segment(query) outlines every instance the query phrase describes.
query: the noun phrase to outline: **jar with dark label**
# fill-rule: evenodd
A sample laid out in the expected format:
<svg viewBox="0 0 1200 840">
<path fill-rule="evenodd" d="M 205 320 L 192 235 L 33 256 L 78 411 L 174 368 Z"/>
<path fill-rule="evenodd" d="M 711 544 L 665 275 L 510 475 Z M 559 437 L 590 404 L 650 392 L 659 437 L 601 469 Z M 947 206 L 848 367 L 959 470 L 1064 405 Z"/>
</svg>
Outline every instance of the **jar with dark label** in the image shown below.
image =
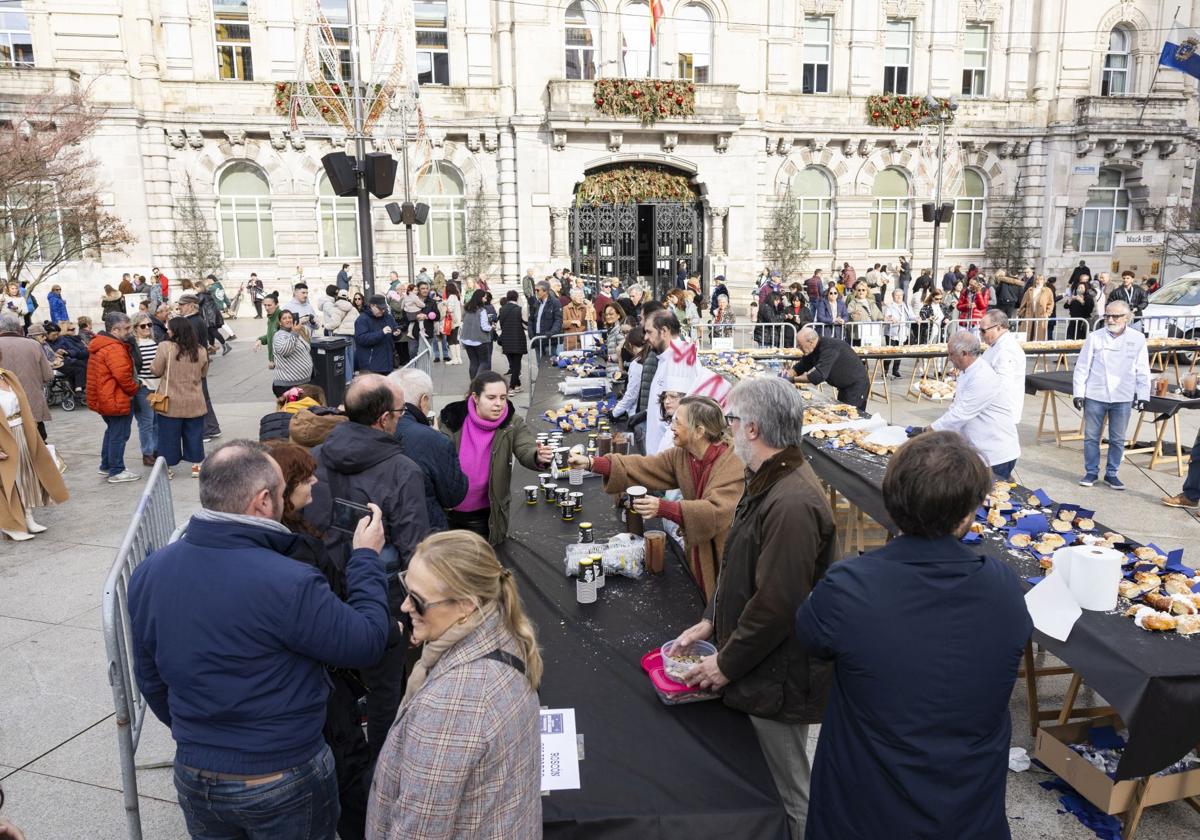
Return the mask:
<svg viewBox="0 0 1200 840">
<path fill-rule="evenodd" d="M 626 493 L 629 500 L 625 520 L 627 533 L 637 536 L 642 536 L 644 532 L 644 525 L 642 516 L 635 510 L 635 503 L 647 495 L 646 487 L 639 486 L 632 486 L 627 489 Z"/>
<path fill-rule="evenodd" d="M 578 543 L 582 544 L 594 543 L 594 532 L 593 523 L 589 522 L 581 522 L 578 527 L 579 531 Z"/>
<path fill-rule="evenodd" d="M 556 503 L 556 492 L 558 488 L 556 483 L 552 482 L 547 482 L 542 485 L 543 495 L 543 500 L 547 503 Z"/>
<path fill-rule="evenodd" d="M 573 503 L 568 499 L 560 503 L 560 514 L 562 522 L 570 522 L 574 520 L 574 510 Z"/>
<path fill-rule="evenodd" d="M 528 485 L 524 487 L 526 505 L 536 505 L 538 501 L 539 489 L 538 485 Z"/>
<path fill-rule="evenodd" d="M 589 555 L 589 559 L 595 568 L 595 583 L 597 588 L 603 588 L 605 584 L 605 573 L 603 565 L 603 558 L 600 553 Z"/>
<path fill-rule="evenodd" d="M 573 506 L 573 509 L 577 512 L 583 512 L 583 502 L 584 494 L 579 491 L 574 491 L 569 493 L 569 498 Z"/>
</svg>

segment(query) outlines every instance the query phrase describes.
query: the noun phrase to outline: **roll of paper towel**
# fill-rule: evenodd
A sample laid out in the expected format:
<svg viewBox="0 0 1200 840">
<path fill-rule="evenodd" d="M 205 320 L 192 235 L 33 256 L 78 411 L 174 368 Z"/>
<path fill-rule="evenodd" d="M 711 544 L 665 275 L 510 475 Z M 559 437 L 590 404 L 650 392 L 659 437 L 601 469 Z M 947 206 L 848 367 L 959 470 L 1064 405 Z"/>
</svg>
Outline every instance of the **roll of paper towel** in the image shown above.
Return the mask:
<svg viewBox="0 0 1200 840">
<path fill-rule="evenodd" d="M 1122 553 L 1113 549 L 1084 545 L 1060 547 L 1053 555 L 1053 573 L 1063 575 L 1073 596 L 1081 608 L 1089 610 L 1111 610 L 1116 608 L 1119 583 L 1122 576 Z"/>
</svg>

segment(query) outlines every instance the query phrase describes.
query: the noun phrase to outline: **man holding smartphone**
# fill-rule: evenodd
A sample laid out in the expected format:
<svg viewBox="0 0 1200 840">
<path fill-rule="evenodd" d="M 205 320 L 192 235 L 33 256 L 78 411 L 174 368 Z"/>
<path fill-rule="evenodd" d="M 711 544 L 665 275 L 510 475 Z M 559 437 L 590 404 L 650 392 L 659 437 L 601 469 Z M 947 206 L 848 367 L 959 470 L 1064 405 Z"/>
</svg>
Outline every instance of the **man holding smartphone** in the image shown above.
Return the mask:
<svg viewBox="0 0 1200 840">
<path fill-rule="evenodd" d="M 326 535 L 325 541 L 335 559 L 349 551 L 349 534 L 332 529 L 335 498 L 362 505 L 377 504 L 382 511 L 385 544 L 381 552 L 389 582 L 389 599 L 393 630 L 381 660 L 360 671 L 369 690 L 367 697 L 368 741 L 373 758 L 379 753 L 403 695 L 407 643 L 396 624 L 401 618 L 400 606 L 406 595 L 397 576 L 407 565 L 417 545 L 431 531 L 424 496 L 424 475 L 420 467 L 406 455 L 394 432 L 405 407 L 404 392 L 397 383 L 377 374 L 362 374 L 351 383 L 345 397 L 345 412 L 350 422 L 338 424 L 321 445 L 313 449 L 318 482 L 313 489 L 313 502 L 304 509 L 305 518 Z"/>
</svg>

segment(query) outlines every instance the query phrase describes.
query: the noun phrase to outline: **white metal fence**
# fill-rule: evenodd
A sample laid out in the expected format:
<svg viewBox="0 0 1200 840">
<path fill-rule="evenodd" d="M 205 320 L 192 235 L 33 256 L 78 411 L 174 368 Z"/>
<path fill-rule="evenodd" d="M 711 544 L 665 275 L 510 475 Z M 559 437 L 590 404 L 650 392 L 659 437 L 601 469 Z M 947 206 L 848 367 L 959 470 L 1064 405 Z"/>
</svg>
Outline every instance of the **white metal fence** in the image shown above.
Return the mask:
<svg viewBox="0 0 1200 840">
<path fill-rule="evenodd" d="M 128 583 L 135 569 L 152 552 L 168 544 L 175 529 L 173 500 L 165 460 L 160 457 L 154 466 L 105 584 L 102 606 L 103 628 L 107 657 L 107 670 L 116 712 L 117 735 L 129 840 L 141 840 L 142 835 L 138 797 L 135 757 L 147 707 L 145 699 L 138 689 L 134 673 L 133 651 L 134 645 L 128 610 Z"/>
</svg>

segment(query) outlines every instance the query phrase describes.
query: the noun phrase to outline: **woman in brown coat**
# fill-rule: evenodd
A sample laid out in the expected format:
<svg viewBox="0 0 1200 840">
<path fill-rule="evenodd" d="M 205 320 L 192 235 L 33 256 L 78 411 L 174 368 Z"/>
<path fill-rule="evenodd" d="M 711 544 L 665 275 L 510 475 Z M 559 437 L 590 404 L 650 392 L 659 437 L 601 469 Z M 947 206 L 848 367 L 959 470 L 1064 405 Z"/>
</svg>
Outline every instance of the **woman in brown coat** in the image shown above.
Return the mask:
<svg viewBox="0 0 1200 840">
<path fill-rule="evenodd" d="M 1017 314 L 1019 318 L 1045 319 L 1053 316 L 1055 307 L 1054 291 L 1047 286 L 1043 275 L 1038 275 L 1035 279 L 1034 283 L 1026 292 L 1019 307 Z M 1032 329 L 1020 330 L 1029 335 L 1030 340 L 1041 341 L 1047 340 L 1047 321 L 1041 320 L 1032 322 Z"/>
<path fill-rule="evenodd" d="M 568 333 L 582 332 L 594 324 L 594 309 L 585 302 L 583 289 L 572 289 L 570 301 L 563 308 L 562 314 L 563 332 Z M 567 338 L 565 344 L 565 350 L 576 350 L 580 348 L 579 339 Z"/>
<path fill-rule="evenodd" d="M 688 568 L 708 601 L 714 592 L 727 534 L 744 487 L 745 467 L 728 445 L 728 429 L 720 405 L 709 397 L 687 396 L 680 401 L 672 422 L 676 446 L 653 456 L 613 456 L 589 458 L 581 455 L 571 455 L 571 466 L 584 467 L 605 477 L 605 493 L 622 493 L 630 486 L 641 485 L 650 490 L 681 489 L 684 500 L 675 502 L 648 495 L 635 508 L 645 518 L 661 517 L 678 525 L 684 539 Z"/>
<path fill-rule="evenodd" d="M 192 462 L 192 477 L 199 477 L 200 464 L 204 459 L 203 436 L 203 420 L 207 412 L 202 383 L 208 369 L 208 353 L 199 343 L 196 331 L 186 318 L 176 317 L 169 320 L 167 325 L 168 339 L 159 344 L 150 370 L 151 375 L 160 379 L 156 393 L 168 396 L 168 405 L 165 411 L 158 411 L 158 452 L 167 462 L 169 475 L 173 476 L 171 469 L 182 460 Z"/>
<path fill-rule="evenodd" d="M 25 391 L 13 373 L 0 367 L 0 529 L 7 538 L 19 541 L 30 539 L 47 529 L 33 520 L 32 508 L 67 501 L 68 493 L 54 459 L 39 434 Z"/>
</svg>

